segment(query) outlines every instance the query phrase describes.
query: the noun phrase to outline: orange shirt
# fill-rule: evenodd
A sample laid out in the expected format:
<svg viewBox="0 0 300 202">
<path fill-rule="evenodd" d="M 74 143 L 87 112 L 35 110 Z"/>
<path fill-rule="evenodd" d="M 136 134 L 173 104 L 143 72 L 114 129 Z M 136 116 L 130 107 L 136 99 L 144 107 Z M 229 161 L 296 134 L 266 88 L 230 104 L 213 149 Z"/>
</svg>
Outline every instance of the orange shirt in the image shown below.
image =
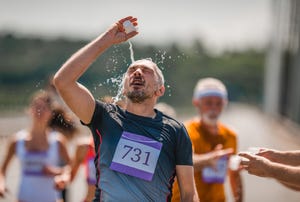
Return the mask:
<svg viewBox="0 0 300 202">
<path fill-rule="evenodd" d="M 193 152 L 197 154 L 203 154 L 212 151 L 218 144 L 222 144 L 224 149 L 229 148 L 233 148 L 235 154 L 237 150 L 237 143 L 236 134 L 222 124 L 218 122 L 218 135 L 213 135 L 203 128 L 199 119 L 195 119 L 186 123 L 185 125 L 191 140 L 193 148 Z M 198 194 L 201 202 L 224 202 L 225 200 L 224 186 L 223 183 L 205 183 L 202 178 L 202 171 L 195 171 L 194 176 Z M 180 201 L 180 195 L 178 185 L 176 180 L 173 187 L 173 193 L 172 202 Z"/>
</svg>

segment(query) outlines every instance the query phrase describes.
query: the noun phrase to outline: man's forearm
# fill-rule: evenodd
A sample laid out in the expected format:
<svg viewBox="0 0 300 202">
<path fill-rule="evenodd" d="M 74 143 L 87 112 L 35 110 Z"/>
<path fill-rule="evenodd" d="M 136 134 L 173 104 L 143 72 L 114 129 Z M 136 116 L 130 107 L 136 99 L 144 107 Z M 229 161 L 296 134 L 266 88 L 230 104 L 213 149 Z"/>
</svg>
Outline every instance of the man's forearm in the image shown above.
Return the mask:
<svg viewBox="0 0 300 202">
<path fill-rule="evenodd" d="M 276 162 L 280 163 L 293 166 L 299 166 L 300 164 L 300 151 L 298 150 L 294 151 L 282 151 L 279 153 L 280 157 L 280 160 Z"/>
<path fill-rule="evenodd" d="M 199 202 L 199 199 L 197 195 L 193 194 L 189 195 L 186 195 L 181 197 L 181 201 L 184 202 Z"/>
<path fill-rule="evenodd" d="M 198 201 L 198 196 L 195 184 L 194 177 L 194 170 L 193 166 L 177 165 L 176 168 L 177 178 L 179 186 L 181 198 L 181 201 L 193 202 Z"/>
<path fill-rule="evenodd" d="M 194 152 L 193 157 L 193 161 L 194 169 L 198 171 L 202 170 L 205 166 L 209 165 L 211 160 L 211 157 L 209 153 L 205 154 L 195 154 Z"/>
<path fill-rule="evenodd" d="M 195 187 L 194 191 L 188 192 L 189 193 L 185 192 L 187 193 L 182 193 L 181 197 L 181 201 L 184 202 L 198 202 L 200 201 L 198 195 L 196 188 L 195 186 L 194 189 Z"/>
<path fill-rule="evenodd" d="M 292 185 L 286 182 L 281 181 L 277 181 L 280 183 L 284 186 L 295 191 L 300 191 L 300 187 L 298 186 Z"/>
<path fill-rule="evenodd" d="M 280 181 L 286 182 L 291 185 L 294 186 L 300 187 L 300 168 L 298 167 L 289 166 L 277 163 L 271 163 L 266 167 L 268 174 L 269 172 L 269 177 L 274 178 Z"/>
<path fill-rule="evenodd" d="M 241 177 L 239 171 L 231 171 L 230 169 L 229 174 L 230 183 L 234 199 L 235 202 L 242 202 L 243 200 L 243 193 L 242 182 Z"/>
<path fill-rule="evenodd" d="M 94 40 L 82 48 L 69 58 L 62 67 L 57 73 L 55 77 L 55 81 L 58 86 L 67 86 L 71 83 L 75 83 L 80 77 L 88 68 L 106 49 L 112 45 L 105 37 L 105 33 L 104 33 Z"/>
</svg>

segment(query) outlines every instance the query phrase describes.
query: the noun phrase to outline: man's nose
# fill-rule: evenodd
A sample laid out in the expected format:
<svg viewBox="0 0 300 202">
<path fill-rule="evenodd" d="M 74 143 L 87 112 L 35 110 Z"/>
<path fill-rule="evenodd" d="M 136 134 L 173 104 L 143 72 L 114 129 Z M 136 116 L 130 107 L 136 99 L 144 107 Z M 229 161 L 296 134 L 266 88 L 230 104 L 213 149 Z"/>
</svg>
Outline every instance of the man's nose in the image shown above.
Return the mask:
<svg viewBox="0 0 300 202">
<path fill-rule="evenodd" d="M 211 110 L 216 111 L 217 110 L 219 106 L 216 104 L 212 104 L 211 106 Z"/>
<path fill-rule="evenodd" d="M 142 70 L 139 68 L 137 68 L 134 73 L 134 76 L 140 76 L 142 74 Z"/>
</svg>

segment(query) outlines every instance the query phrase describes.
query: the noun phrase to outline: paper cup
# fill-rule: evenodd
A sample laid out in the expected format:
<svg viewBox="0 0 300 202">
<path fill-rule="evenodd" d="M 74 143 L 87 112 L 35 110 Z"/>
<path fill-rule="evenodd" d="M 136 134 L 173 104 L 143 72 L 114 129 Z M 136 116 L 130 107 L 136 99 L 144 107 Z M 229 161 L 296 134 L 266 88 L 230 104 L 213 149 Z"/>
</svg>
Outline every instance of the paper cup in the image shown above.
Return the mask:
<svg viewBox="0 0 300 202">
<path fill-rule="evenodd" d="M 238 170 L 240 165 L 240 163 L 242 159 L 240 156 L 236 155 L 231 155 L 229 161 L 229 168 L 232 170 Z"/>
<path fill-rule="evenodd" d="M 123 26 L 125 30 L 125 31 L 127 34 L 132 32 L 135 31 L 136 31 L 136 30 L 135 26 L 130 22 L 132 21 L 127 20 L 123 22 Z"/>
<path fill-rule="evenodd" d="M 253 155 L 255 155 L 259 153 L 260 149 L 259 147 L 249 147 L 247 151 L 248 152 Z"/>
</svg>

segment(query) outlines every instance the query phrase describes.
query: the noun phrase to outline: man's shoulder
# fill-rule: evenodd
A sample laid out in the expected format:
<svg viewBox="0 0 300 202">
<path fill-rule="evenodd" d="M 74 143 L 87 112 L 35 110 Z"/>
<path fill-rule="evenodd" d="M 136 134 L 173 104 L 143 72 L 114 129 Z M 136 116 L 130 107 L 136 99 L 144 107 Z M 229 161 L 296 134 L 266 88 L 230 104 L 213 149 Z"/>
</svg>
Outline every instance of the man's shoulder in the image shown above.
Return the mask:
<svg viewBox="0 0 300 202">
<path fill-rule="evenodd" d="M 115 114 L 121 113 L 119 108 L 116 104 L 112 103 L 106 103 L 102 101 L 98 100 L 95 100 L 95 108 L 90 123 L 86 124 L 81 121 L 82 124 L 87 126 L 90 127 L 97 125 L 105 120 L 109 117 L 115 117 Z"/>
<path fill-rule="evenodd" d="M 178 129 L 179 129 L 183 127 L 184 127 L 182 122 L 179 121 L 172 117 L 162 113 L 162 119 L 164 124 L 174 127 Z"/>
<path fill-rule="evenodd" d="M 107 103 L 100 100 L 96 100 L 95 103 L 96 101 L 96 107 L 108 109 L 115 109 L 116 108 L 116 104 L 112 103 Z"/>
<path fill-rule="evenodd" d="M 236 138 L 237 134 L 234 130 L 234 129 L 231 128 L 231 126 L 226 125 L 222 123 L 219 123 L 219 125 L 221 133 L 222 133 L 227 136 L 229 137 L 233 137 Z"/>
<path fill-rule="evenodd" d="M 120 108 L 117 104 L 113 103 L 108 103 L 98 100 L 96 100 L 96 106 L 95 108 L 94 115 L 97 114 L 95 115 L 104 114 L 108 114 L 112 112 L 114 113 L 116 112 L 120 112 L 121 109 Z"/>
<path fill-rule="evenodd" d="M 202 135 L 203 135 L 199 129 L 201 124 L 200 125 L 200 121 L 198 117 L 195 117 L 186 121 L 185 122 L 184 124 L 192 141 L 195 139 L 199 140 L 199 138 L 202 139 Z"/>
</svg>

